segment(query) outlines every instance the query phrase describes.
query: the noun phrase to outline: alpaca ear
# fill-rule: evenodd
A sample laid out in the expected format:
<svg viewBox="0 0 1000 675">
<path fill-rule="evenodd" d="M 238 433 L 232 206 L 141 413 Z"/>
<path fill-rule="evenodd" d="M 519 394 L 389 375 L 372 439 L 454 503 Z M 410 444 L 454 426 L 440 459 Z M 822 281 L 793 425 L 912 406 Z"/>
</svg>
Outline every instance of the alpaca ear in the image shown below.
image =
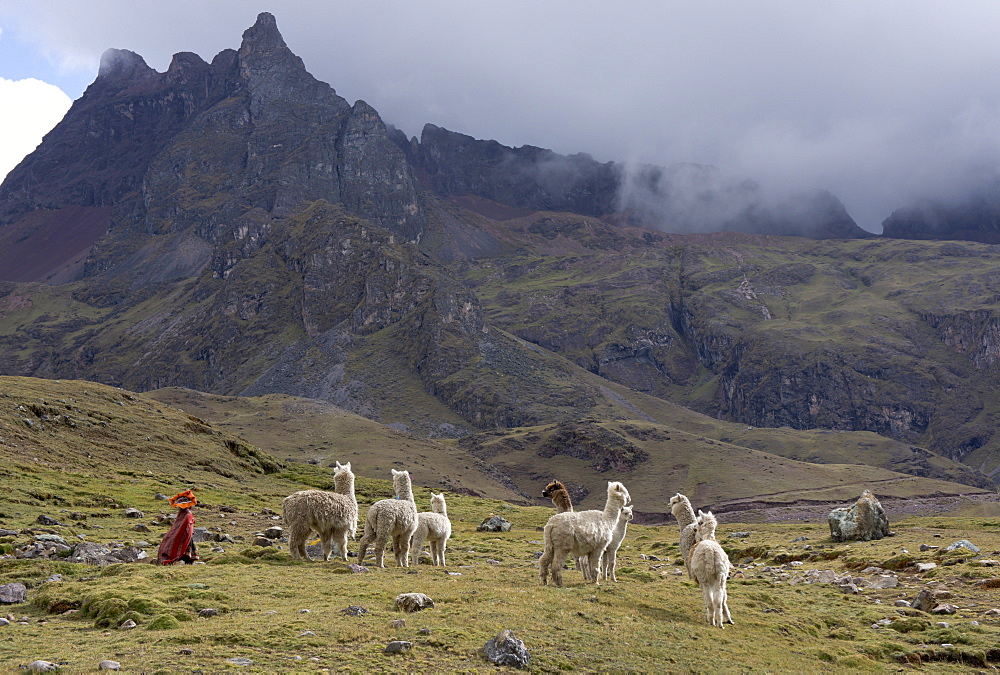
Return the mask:
<svg viewBox="0 0 1000 675">
<path fill-rule="evenodd" d="M 397 469 L 391 469 L 391 472 L 394 477 L 398 476 L 403 474 L 404 472 L 396 470 Z"/>
<path fill-rule="evenodd" d="M 351 471 L 351 463 L 349 460 L 343 467 L 345 470 L 350 471 Z"/>
</svg>

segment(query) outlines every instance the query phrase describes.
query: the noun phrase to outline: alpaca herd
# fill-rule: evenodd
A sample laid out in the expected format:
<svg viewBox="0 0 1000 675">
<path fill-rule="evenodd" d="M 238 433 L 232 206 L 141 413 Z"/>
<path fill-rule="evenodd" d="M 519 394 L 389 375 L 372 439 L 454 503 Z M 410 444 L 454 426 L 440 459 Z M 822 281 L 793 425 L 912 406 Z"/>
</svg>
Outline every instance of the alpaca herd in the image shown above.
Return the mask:
<svg viewBox="0 0 1000 675">
<path fill-rule="evenodd" d="M 608 482 L 606 503 L 603 510 L 574 511 L 568 490 L 560 481 L 554 480 L 543 489 L 543 496 L 552 500 L 557 512 L 548 519 L 543 531 L 544 549 L 539 560 L 539 579 L 546 586 L 549 579 L 558 587 L 563 585 L 562 573 L 567 557 L 572 555 L 585 580 L 599 586 L 601 578 L 618 582 L 615 573 L 617 554 L 633 516 L 630 493 L 621 482 Z M 395 498 L 376 501 L 368 508 L 363 535 L 358 545 L 358 561 L 362 561 L 371 545 L 377 567 L 384 568 L 384 548 L 391 540 L 397 567 L 407 567 L 417 564 L 424 543 L 428 542 L 433 565 L 444 566 L 446 545 L 452 530 L 444 495 L 431 492 L 431 511 L 418 513 L 409 472 L 392 469 Z M 350 461 L 346 465 L 335 464 L 333 492 L 311 489 L 296 492 L 283 499 L 283 516 L 289 531 L 289 547 L 292 558 L 309 560 L 305 545 L 310 532 L 316 532 L 322 545 L 324 561 L 328 561 L 335 549 L 344 562 L 348 559 L 347 542 L 356 535 L 359 513 Z M 715 538 L 717 520 L 711 512 L 695 514 L 688 498 L 678 492 L 668 503 L 680 529 L 679 546 L 689 577 L 701 587 L 708 623 L 721 629 L 726 622 L 733 623 L 728 606 L 726 585 L 731 566 L 727 555 Z"/>
</svg>

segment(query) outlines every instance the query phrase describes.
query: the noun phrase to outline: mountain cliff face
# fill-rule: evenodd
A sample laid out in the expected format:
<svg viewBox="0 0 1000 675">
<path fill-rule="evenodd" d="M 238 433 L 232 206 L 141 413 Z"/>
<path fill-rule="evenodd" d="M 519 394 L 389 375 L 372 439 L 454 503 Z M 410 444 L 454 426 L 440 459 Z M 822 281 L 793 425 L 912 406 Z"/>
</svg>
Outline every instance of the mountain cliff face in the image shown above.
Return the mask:
<svg viewBox="0 0 1000 675">
<path fill-rule="evenodd" d="M 262 13 L 237 50 L 224 50 L 209 63 L 192 54 L 177 54 L 165 74 L 154 72 L 136 53 L 106 52 L 97 78 L 64 119 L 0 187 L 0 362 L 3 373 L 94 380 L 142 391 L 173 385 L 224 394 L 286 393 L 324 399 L 379 420 L 431 436 L 593 418 L 628 419 L 644 414 L 609 382 L 747 425 L 873 431 L 935 451 L 1000 476 L 1000 402 L 995 387 L 1000 350 L 996 247 L 866 239 L 834 196 L 820 192 L 768 203 L 753 183 L 726 184 L 710 166 L 632 167 L 530 147 L 510 148 L 427 125 L 418 139 L 405 139 L 363 101 L 350 104 L 310 74 L 285 44 L 271 15 Z M 721 234 L 673 234 L 643 226 L 655 222 L 691 232 L 714 222 Z M 684 186 L 696 188 L 698 210 L 685 203 Z M 812 239 L 759 234 L 808 234 Z"/>
</svg>

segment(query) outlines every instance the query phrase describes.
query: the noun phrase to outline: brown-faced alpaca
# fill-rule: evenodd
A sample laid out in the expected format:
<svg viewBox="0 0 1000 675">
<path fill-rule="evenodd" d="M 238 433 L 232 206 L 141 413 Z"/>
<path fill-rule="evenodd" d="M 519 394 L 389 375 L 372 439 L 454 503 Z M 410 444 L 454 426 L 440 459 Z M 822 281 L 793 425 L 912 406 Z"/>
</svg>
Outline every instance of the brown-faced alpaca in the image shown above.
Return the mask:
<svg viewBox="0 0 1000 675">
<path fill-rule="evenodd" d="M 617 582 L 615 571 L 617 560 L 617 552 L 621 545 L 626 533 L 628 523 L 633 520 L 633 508 L 630 504 L 623 507 L 618 521 L 614 529 L 612 539 L 602 557 L 601 572 L 605 580 L 610 579 Z"/>
<path fill-rule="evenodd" d="M 445 566 L 445 553 L 447 540 L 451 533 L 451 524 L 447 514 L 447 507 L 444 495 L 431 492 L 430 512 L 418 512 L 418 525 L 412 538 L 410 546 L 412 555 L 411 565 L 417 565 L 424 541 L 428 541 L 431 551 L 432 565 Z"/>
<path fill-rule="evenodd" d="M 375 565 L 384 568 L 384 547 L 392 539 L 394 553 L 398 567 L 408 567 L 410 542 L 418 523 L 416 507 L 412 491 L 411 480 L 408 471 L 392 470 L 395 499 L 384 499 L 376 502 L 370 506 L 366 518 L 364 533 L 359 543 L 358 561 L 362 562 L 369 546 L 374 541 Z"/>
<path fill-rule="evenodd" d="M 340 557 L 346 561 L 348 557 L 347 540 L 355 536 L 358 522 L 358 507 L 354 490 L 355 478 L 349 461 L 345 466 L 336 461 L 333 493 L 315 489 L 299 491 L 283 499 L 283 519 L 288 530 L 290 554 L 293 558 L 310 560 L 304 546 L 311 531 L 316 532 L 322 544 L 324 561 L 328 561 L 335 545 Z"/>
<path fill-rule="evenodd" d="M 564 484 L 557 480 L 553 480 L 543 489 L 542 496 L 551 500 L 556 508 L 557 513 L 572 512 L 573 508 L 572 502 L 569 493 Z"/>
<path fill-rule="evenodd" d="M 631 501 L 627 490 L 621 482 L 609 482 L 606 505 L 603 511 L 594 510 L 558 513 L 550 517 L 544 528 L 544 551 L 539 561 L 541 582 L 546 585 L 550 574 L 556 586 L 562 586 L 562 570 L 566 557 L 571 554 L 576 558 L 586 557 L 587 579 L 599 584 L 601 559 L 612 538 L 614 529 L 623 507 Z"/>
<path fill-rule="evenodd" d="M 728 600 L 726 584 L 731 566 L 728 556 L 715 539 L 716 519 L 711 512 L 703 513 L 699 511 L 695 526 L 695 543 L 690 552 L 689 575 L 701 586 L 706 610 L 706 618 L 711 625 L 723 628 L 723 622 L 733 623 L 728 606 Z"/>
<path fill-rule="evenodd" d="M 694 511 L 687 497 L 678 492 L 669 502 L 671 512 L 677 520 L 680 531 L 680 538 L 679 545 L 685 566 L 687 568 L 690 550 L 695 541 L 694 529 L 696 518 Z"/>
</svg>

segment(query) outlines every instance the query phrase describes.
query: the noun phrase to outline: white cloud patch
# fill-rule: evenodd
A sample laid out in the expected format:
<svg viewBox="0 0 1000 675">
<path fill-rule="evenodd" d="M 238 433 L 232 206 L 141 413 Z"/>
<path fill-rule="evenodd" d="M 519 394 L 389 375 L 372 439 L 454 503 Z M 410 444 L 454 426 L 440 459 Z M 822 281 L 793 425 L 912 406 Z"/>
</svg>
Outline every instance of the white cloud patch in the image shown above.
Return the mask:
<svg viewBox="0 0 1000 675">
<path fill-rule="evenodd" d="M 65 115 L 72 103 L 71 99 L 56 86 L 34 79 L 8 80 L 0 77 L 0 179 L 15 167 L 25 156 L 34 151 L 43 138 Z"/>
</svg>

